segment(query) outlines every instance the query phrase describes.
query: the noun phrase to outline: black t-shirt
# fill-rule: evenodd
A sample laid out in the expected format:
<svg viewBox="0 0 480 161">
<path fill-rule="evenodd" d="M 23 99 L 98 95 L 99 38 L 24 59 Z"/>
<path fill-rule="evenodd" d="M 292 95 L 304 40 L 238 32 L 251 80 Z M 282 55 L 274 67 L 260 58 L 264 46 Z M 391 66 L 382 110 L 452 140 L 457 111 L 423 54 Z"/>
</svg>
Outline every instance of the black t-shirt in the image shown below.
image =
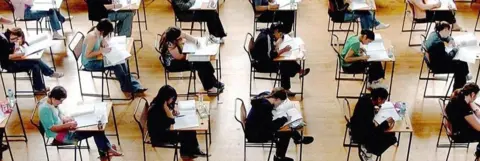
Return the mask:
<svg viewBox="0 0 480 161">
<path fill-rule="evenodd" d="M 106 4 L 112 4 L 112 0 L 87 0 L 88 12 L 88 14 L 89 20 L 96 21 L 98 21 L 104 18 L 106 18 L 108 17 L 108 13 L 109 11 L 103 6 Z"/>
<path fill-rule="evenodd" d="M 9 70 L 12 63 L 11 59 L 10 61 L 9 59 L 9 55 L 13 53 L 14 48 L 14 44 L 10 43 L 6 38 L 3 33 L 0 33 L 0 64 L 3 69 L 5 69 Z"/>
<path fill-rule="evenodd" d="M 468 104 L 462 99 L 452 99 L 447 105 L 445 110 L 448 118 L 452 126 L 453 133 L 461 133 L 459 134 L 465 133 L 469 133 L 475 131 L 467 121 L 466 122 L 465 116 L 471 115 L 474 114 L 474 113 Z"/>
</svg>

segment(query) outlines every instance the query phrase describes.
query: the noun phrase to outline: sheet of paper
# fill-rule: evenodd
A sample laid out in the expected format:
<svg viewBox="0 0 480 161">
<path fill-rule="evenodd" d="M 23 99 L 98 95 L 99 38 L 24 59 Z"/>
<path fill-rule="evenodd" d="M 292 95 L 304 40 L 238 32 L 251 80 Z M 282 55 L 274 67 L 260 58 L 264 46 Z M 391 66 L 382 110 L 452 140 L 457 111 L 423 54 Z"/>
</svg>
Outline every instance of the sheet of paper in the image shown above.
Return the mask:
<svg viewBox="0 0 480 161">
<path fill-rule="evenodd" d="M 455 3 L 454 4 L 453 0 L 427 0 L 427 4 L 435 4 L 439 2 L 439 1 L 441 2 L 441 6 L 439 8 L 435 8 L 435 10 L 455 10 L 457 9 Z"/>
<path fill-rule="evenodd" d="M 392 117 L 392 119 L 396 121 L 401 120 L 400 116 L 398 114 L 395 109 L 393 104 L 390 102 L 385 102 L 381 107 L 378 113 L 375 115 L 374 120 L 379 124 L 380 124 L 386 120 L 390 117 Z"/>
<path fill-rule="evenodd" d="M 475 103 L 480 106 L 480 97 L 477 97 L 474 102 Z"/>
<path fill-rule="evenodd" d="M 181 117 L 175 117 L 175 120 L 174 129 L 179 129 L 190 128 L 199 126 L 199 122 L 198 117 L 197 115 L 184 115 Z"/>
<path fill-rule="evenodd" d="M 362 9 L 370 8 L 370 7 L 366 2 L 358 1 L 352 1 L 351 5 L 350 6 L 351 10 L 355 10 Z"/>
<path fill-rule="evenodd" d="M 195 3 L 189 8 L 192 9 L 197 9 L 201 8 L 203 2 L 209 2 L 206 0 L 195 0 Z"/>
<path fill-rule="evenodd" d="M 67 116 L 74 117 L 82 115 L 90 114 L 95 112 L 95 104 L 89 103 L 88 104 L 84 104 L 78 105 L 74 108 L 71 108 L 67 110 L 62 110 L 62 113 Z"/>
<path fill-rule="evenodd" d="M 387 61 L 391 60 L 391 57 L 390 59 L 387 53 L 387 51 L 375 50 L 377 51 L 367 51 L 366 54 L 371 57 L 367 60 L 370 61 Z"/>
<path fill-rule="evenodd" d="M 289 121 L 284 124 L 287 125 L 288 125 L 292 123 L 293 122 L 303 119 L 302 114 L 295 108 L 291 108 L 287 110 L 286 113 L 288 117 L 292 117 L 288 120 Z"/>
<path fill-rule="evenodd" d="M 106 111 L 107 106 L 107 103 L 105 102 L 101 102 L 97 103 L 90 104 L 91 107 L 93 104 L 94 112 L 83 114 L 84 115 L 73 116 L 74 120 L 77 122 L 77 126 L 80 127 L 84 127 L 98 124 L 98 121 L 100 121 L 105 124 L 106 123 L 108 123 L 108 116 L 106 116 L 107 110 Z"/>
<path fill-rule="evenodd" d="M 114 37 L 109 40 L 108 43 L 111 50 L 109 53 L 103 53 L 104 57 L 107 60 L 104 60 L 104 64 L 106 67 L 111 66 L 113 66 L 119 64 L 124 63 L 126 59 L 130 57 L 132 55 L 126 49 L 126 38 L 125 36 L 122 36 L 118 37 Z"/>
<path fill-rule="evenodd" d="M 459 49 L 454 58 L 454 60 L 458 60 L 474 64 L 476 60 L 476 56 L 480 54 L 480 47 L 478 43 L 478 41 L 476 37 L 473 33 L 467 33 L 462 35 L 454 36 L 453 38 L 455 42 L 455 44 L 459 46 L 458 50 Z M 454 48 L 451 46 L 447 46 L 446 48 L 446 52 L 450 52 Z"/>
<path fill-rule="evenodd" d="M 178 104 L 178 109 L 182 111 L 192 110 L 196 110 L 195 101 L 196 100 L 188 100 L 186 101 L 179 101 Z"/>
<path fill-rule="evenodd" d="M 364 46 L 367 52 L 372 51 L 386 51 L 384 44 L 382 40 L 378 41 L 376 40 L 372 42 L 365 46 Z"/>
<path fill-rule="evenodd" d="M 34 54 L 40 51 L 53 45 L 53 43 L 51 37 L 47 34 L 43 34 L 39 35 L 29 39 L 27 42 L 30 45 L 24 48 L 25 56 L 30 56 L 28 55 Z"/>
</svg>

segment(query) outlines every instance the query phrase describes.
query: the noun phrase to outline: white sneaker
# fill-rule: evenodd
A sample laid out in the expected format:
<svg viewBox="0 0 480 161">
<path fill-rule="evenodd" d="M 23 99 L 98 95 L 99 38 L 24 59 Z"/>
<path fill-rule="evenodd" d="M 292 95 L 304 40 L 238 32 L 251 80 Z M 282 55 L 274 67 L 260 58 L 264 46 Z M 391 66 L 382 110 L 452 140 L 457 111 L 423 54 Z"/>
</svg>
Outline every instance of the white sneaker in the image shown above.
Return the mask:
<svg viewBox="0 0 480 161">
<path fill-rule="evenodd" d="M 381 23 L 374 28 L 377 30 L 379 30 L 388 28 L 390 25 L 388 24 Z"/>
<path fill-rule="evenodd" d="M 383 86 L 380 82 L 380 80 L 375 80 L 370 83 L 367 83 L 367 89 L 377 89 L 375 88 L 383 87 Z"/>
<path fill-rule="evenodd" d="M 66 38 L 58 33 L 59 32 L 54 32 L 52 36 L 53 40 L 63 40 Z"/>
<path fill-rule="evenodd" d="M 62 73 L 57 72 L 53 73 L 50 77 L 55 78 L 60 78 L 64 76 L 64 74 Z"/>
<path fill-rule="evenodd" d="M 210 41 L 211 41 L 218 44 L 223 44 L 224 42 L 225 41 L 221 38 L 216 37 L 212 35 L 210 37 Z"/>
<path fill-rule="evenodd" d="M 372 156 L 374 155 L 371 153 L 367 153 L 367 150 L 364 145 L 361 145 L 360 147 L 362 160 L 365 161 L 373 161 Z"/>
<path fill-rule="evenodd" d="M 471 73 L 468 73 L 466 77 L 467 82 L 468 81 L 472 79 L 473 77 Z"/>
</svg>

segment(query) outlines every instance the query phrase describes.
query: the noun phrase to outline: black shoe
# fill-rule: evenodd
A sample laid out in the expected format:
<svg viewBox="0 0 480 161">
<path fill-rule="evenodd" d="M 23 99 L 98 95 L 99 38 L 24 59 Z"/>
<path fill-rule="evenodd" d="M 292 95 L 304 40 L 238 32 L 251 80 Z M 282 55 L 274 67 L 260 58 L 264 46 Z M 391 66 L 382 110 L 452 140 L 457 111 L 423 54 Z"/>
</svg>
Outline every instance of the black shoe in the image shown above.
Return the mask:
<svg viewBox="0 0 480 161">
<path fill-rule="evenodd" d="M 313 142 L 314 140 L 315 139 L 311 136 L 304 136 L 306 137 L 302 137 L 304 138 L 300 140 L 294 140 L 295 145 L 296 144 L 301 144 L 299 143 L 304 144 L 309 144 Z"/>
<path fill-rule="evenodd" d="M 480 150 L 477 150 L 474 154 L 476 159 L 475 160 L 475 161 L 479 161 L 480 157 Z"/>
<path fill-rule="evenodd" d="M 309 74 L 310 70 L 310 68 L 307 68 L 304 70 L 303 71 L 299 76 L 299 78 L 301 78 Z"/>
<path fill-rule="evenodd" d="M 294 159 L 287 157 L 280 157 L 274 156 L 274 161 L 294 161 Z"/>
<path fill-rule="evenodd" d="M 143 88 L 136 90 L 135 93 L 143 93 L 149 89 L 147 88 Z"/>
<path fill-rule="evenodd" d="M 208 157 L 211 155 L 207 155 L 205 152 L 198 150 L 200 151 L 195 152 L 197 153 L 192 154 L 197 157 Z"/>
<path fill-rule="evenodd" d="M 3 143 L 0 147 L 0 152 L 3 152 L 9 149 L 9 146 L 4 144 Z"/>
<path fill-rule="evenodd" d="M 221 89 L 224 89 L 225 85 L 225 84 L 221 82 L 218 82 L 214 84 L 214 87 Z"/>
</svg>

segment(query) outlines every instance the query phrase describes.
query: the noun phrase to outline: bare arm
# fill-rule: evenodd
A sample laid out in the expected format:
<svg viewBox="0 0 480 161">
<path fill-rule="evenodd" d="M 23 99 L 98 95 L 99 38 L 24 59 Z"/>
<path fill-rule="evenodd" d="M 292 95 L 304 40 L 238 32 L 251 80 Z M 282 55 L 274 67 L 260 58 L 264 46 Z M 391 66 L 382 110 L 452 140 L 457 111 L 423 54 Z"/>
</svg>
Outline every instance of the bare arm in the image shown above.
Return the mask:
<svg viewBox="0 0 480 161">
<path fill-rule="evenodd" d="M 181 53 L 180 52 L 177 46 L 175 45 L 171 46 L 169 46 L 168 49 L 170 53 L 174 58 L 176 60 L 184 60 L 186 59 L 186 55 L 185 55 Z"/>
<path fill-rule="evenodd" d="M 480 118 L 480 107 L 475 103 L 471 103 L 470 106 L 472 110 L 473 110 L 475 115 Z"/>
<path fill-rule="evenodd" d="M 69 123 L 68 123 L 60 125 L 54 125 L 49 129 L 52 131 L 58 133 L 58 132 L 67 131 L 75 128 L 76 127 L 76 123 L 75 122 L 71 122 Z"/>
<path fill-rule="evenodd" d="M 435 4 L 427 4 L 422 1 L 424 0 L 412 0 L 411 3 L 412 1 L 414 5 L 419 8 L 423 10 L 428 10 L 440 7 L 441 5 L 441 3 L 439 2 Z"/>
<path fill-rule="evenodd" d="M 86 38 L 84 43 L 86 44 L 86 49 L 85 53 L 87 58 L 92 58 L 97 57 L 97 56 L 102 54 L 102 50 L 93 51 L 93 47 L 95 46 L 96 41 L 97 41 L 95 36 L 93 35 L 88 35 L 87 38 Z"/>
<path fill-rule="evenodd" d="M 368 60 L 368 56 L 364 55 L 360 56 L 354 56 L 354 52 L 355 53 L 352 49 L 350 49 L 345 57 L 344 56 L 344 61 L 348 63 L 351 63 L 357 61 L 364 61 Z"/>
<path fill-rule="evenodd" d="M 475 130 L 480 131 L 480 122 L 477 117 L 477 116 L 473 114 L 469 114 L 471 115 L 468 115 L 464 117 L 466 120 Z"/>
<path fill-rule="evenodd" d="M 168 106 L 166 101 L 163 106 L 166 114 L 167 116 L 168 117 L 173 119 L 174 117 L 173 113 L 172 112 Z"/>
<path fill-rule="evenodd" d="M 182 32 L 181 35 L 181 37 L 186 39 L 187 41 L 196 42 L 196 44 L 198 40 L 194 37 L 184 32 Z"/>
</svg>

